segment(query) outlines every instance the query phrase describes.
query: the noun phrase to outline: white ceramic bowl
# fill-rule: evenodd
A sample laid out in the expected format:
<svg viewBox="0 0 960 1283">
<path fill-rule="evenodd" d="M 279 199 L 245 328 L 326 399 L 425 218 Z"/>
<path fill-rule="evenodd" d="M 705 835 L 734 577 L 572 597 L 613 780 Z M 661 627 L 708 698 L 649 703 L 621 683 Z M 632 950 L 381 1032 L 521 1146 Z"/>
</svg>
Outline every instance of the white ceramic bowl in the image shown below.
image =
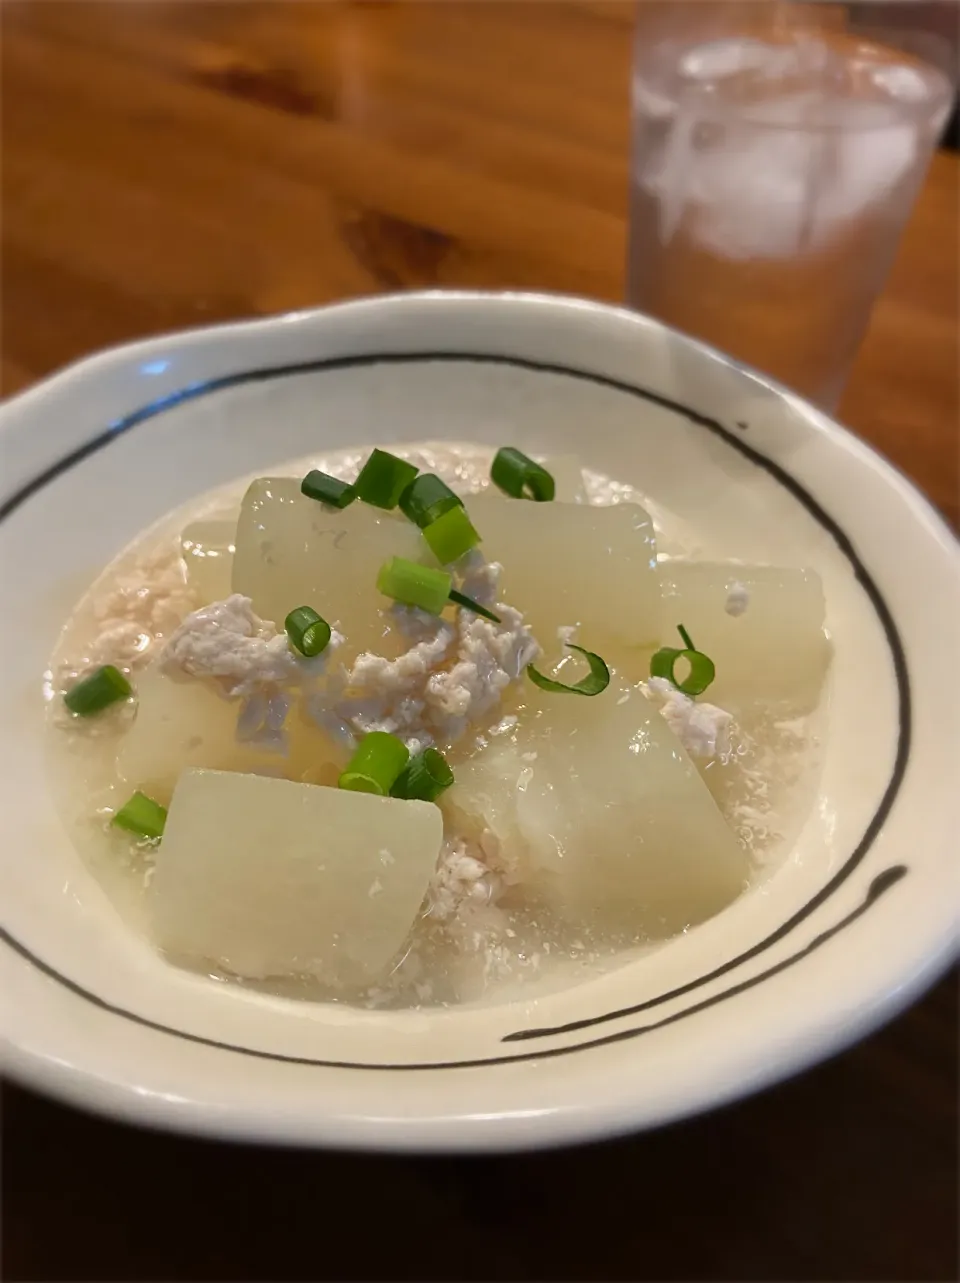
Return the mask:
<svg viewBox="0 0 960 1283">
<path fill-rule="evenodd" d="M 89 358 L 7 403 L 0 419 L 0 567 L 4 612 L 0 699 L 0 986 L 5 1068 L 14 1078 L 69 1101 L 127 1119 L 227 1137 L 388 1149 L 479 1150 L 553 1144 L 655 1125 L 753 1091 L 845 1046 L 897 1012 L 948 964 L 957 946 L 957 729 L 960 724 L 960 556 L 949 530 L 907 482 L 864 445 L 796 398 L 651 320 L 571 298 L 426 294 L 370 300 L 262 321 L 167 336 Z M 66 612 L 97 571 L 148 522 L 205 489 L 278 461 L 343 445 L 430 438 L 513 443 L 530 450 L 569 451 L 697 520 L 711 556 L 812 565 L 822 573 L 835 648 L 830 730 L 819 800 L 789 858 L 770 881 L 706 924 L 591 982 L 521 1002 L 386 1014 L 287 1001 L 213 983 L 170 967 L 117 917 L 52 814 L 41 756 L 41 677 Z"/>
</svg>

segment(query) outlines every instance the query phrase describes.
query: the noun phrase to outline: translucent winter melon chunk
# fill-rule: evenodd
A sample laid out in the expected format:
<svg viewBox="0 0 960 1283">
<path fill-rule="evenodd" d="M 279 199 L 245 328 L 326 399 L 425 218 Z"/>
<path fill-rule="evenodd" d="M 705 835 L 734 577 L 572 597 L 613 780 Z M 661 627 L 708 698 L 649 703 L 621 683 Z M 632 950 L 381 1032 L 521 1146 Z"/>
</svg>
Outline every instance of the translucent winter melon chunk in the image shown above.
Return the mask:
<svg viewBox="0 0 960 1283">
<path fill-rule="evenodd" d="M 531 868 L 530 859 L 518 827 L 517 810 L 517 794 L 529 774 L 526 762 L 522 760 L 518 740 L 526 747 L 527 736 L 497 737 L 471 759 L 454 765 L 455 782 L 438 804 L 449 818 L 451 830 L 477 844 L 510 885 L 530 880 Z"/>
<path fill-rule="evenodd" d="M 539 890 L 571 923 L 606 927 L 640 936 L 663 937 L 716 914 L 742 891 L 747 874 L 747 858 L 682 747 L 654 707 L 633 687 L 613 683 L 601 696 L 586 698 L 534 691 L 512 743 L 493 742 L 459 770 L 444 805 L 471 830 L 483 836 L 512 878 Z"/>
<path fill-rule="evenodd" d="M 230 593 L 237 522 L 217 519 L 194 522 L 187 526 L 181 534 L 181 552 L 186 568 L 188 584 L 195 592 L 199 601 L 204 604 L 225 599 Z"/>
<path fill-rule="evenodd" d="M 389 604 L 376 590 L 376 576 L 383 562 L 394 555 L 417 561 L 431 556 L 417 528 L 404 518 L 374 508 L 358 501 L 340 512 L 301 494 L 297 478 L 261 478 L 252 483 L 244 496 L 237 531 L 232 583 L 233 591 L 249 596 L 258 615 L 282 626 L 287 614 L 297 606 L 310 605 L 331 623 L 339 621 L 351 651 L 377 647 L 382 625 L 377 609 Z"/>
<path fill-rule="evenodd" d="M 578 642 L 588 648 L 602 652 L 604 642 L 641 649 L 652 647 L 658 638 L 660 605 L 653 526 L 647 512 L 633 504 L 600 507 L 578 504 L 505 499 L 500 495 L 485 494 L 466 499 L 467 510 L 482 539 L 481 549 L 488 559 L 504 565 L 500 597 L 522 611 L 545 651 L 555 646 L 558 626 L 579 625 Z"/>
<path fill-rule="evenodd" d="M 823 631 L 825 607 L 820 576 L 807 569 L 700 562 L 666 561 L 660 567 L 663 602 L 662 643 L 680 646 L 675 627 L 682 622 L 697 647 L 715 661 L 716 679 L 705 698 L 722 706 L 726 703 L 742 708 L 752 702 L 775 703 L 795 712 L 807 711 L 817 704 L 830 656 L 830 645 Z"/>
<path fill-rule="evenodd" d="M 203 967 L 213 966 L 247 978 L 308 974 L 330 983 L 358 984 L 376 981 L 395 956 L 415 920 L 437 860 L 442 839 L 442 819 L 436 806 L 253 775 L 188 769 L 177 783 L 148 896 L 156 942 L 173 957 Z"/>
<path fill-rule="evenodd" d="M 133 788 L 142 789 L 163 803 L 170 795 L 180 773 L 185 767 L 199 766 L 248 771 L 276 759 L 276 754 L 237 743 L 235 734 L 240 702 L 225 700 L 211 685 L 196 679 L 177 680 L 152 667 L 145 670 L 136 681 L 137 706 L 135 720 L 119 746 L 117 761 L 118 774 Z"/>
<path fill-rule="evenodd" d="M 586 503 L 586 493 L 580 461 L 577 456 L 568 454 L 549 456 L 543 459 L 543 466 L 554 477 L 555 487 L 555 501 L 567 503 Z"/>
</svg>

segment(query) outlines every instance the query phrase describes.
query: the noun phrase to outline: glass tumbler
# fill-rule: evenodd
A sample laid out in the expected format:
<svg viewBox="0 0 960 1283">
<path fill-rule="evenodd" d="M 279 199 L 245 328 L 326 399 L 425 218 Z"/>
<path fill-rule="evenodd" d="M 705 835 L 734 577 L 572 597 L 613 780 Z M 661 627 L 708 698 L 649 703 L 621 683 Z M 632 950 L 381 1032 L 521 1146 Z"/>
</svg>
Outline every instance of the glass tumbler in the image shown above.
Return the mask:
<svg viewBox="0 0 960 1283">
<path fill-rule="evenodd" d="M 764 371 L 830 411 L 836 404 L 952 103 L 956 55 L 947 31 L 912 19 L 953 6 L 893 3 L 782 3 L 778 0 L 654 0 L 639 3 L 632 91 L 633 110 L 627 303 Z"/>
</svg>

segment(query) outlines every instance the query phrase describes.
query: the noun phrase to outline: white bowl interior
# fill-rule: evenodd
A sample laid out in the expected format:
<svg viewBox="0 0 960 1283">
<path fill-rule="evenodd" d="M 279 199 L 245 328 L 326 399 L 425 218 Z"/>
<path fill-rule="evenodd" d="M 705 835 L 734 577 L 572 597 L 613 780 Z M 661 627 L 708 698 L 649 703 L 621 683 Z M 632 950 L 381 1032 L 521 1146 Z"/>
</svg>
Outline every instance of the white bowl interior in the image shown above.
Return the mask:
<svg viewBox="0 0 960 1283">
<path fill-rule="evenodd" d="M 12 403 L 4 412 L 0 575 L 17 624 L 4 629 L 0 724 L 0 902 L 3 906 L 2 1003 L 11 1069 L 62 1093 L 129 1115 L 229 1133 L 372 1145 L 475 1146 L 534 1143 L 650 1123 L 738 1094 L 853 1038 L 945 965 L 956 935 L 956 884 L 949 837 L 959 817 L 948 788 L 960 701 L 954 683 L 937 681 L 960 649 L 957 552 L 935 517 L 892 471 L 805 406 L 650 321 L 567 300 L 411 297 L 165 339 L 98 357 Z M 170 967 L 121 919 L 75 853 L 49 804 L 41 747 L 41 676 L 69 607 L 97 572 L 145 526 L 204 490 L 284 460 L 345 446 L 427 439 L 515 444 L 528 451 L 568 451 L 689 517 L 706 556 L 815 567 L 823 577 L 834 656 L 825 760 L 818 800 L 789 856 L 770 879 L 715 918 L 630 963 L 575 987 L 438 1011 L 377 1012 L 291 1001 L 217 984 Z"/>
</svg>

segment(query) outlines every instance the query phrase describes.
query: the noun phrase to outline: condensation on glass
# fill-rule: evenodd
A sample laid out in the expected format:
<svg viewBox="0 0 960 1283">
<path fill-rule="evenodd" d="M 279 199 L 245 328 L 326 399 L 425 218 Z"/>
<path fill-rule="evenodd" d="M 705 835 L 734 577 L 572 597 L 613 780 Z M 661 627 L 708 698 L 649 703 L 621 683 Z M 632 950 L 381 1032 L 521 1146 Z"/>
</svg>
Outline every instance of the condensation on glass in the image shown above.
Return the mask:
<svg viewBox="0 0 960 1283">
<path fill-rule="evenodd" d="M 932 6 L 895 4 L 784 4 L 772 0 L 726 3 L 720 0 L 639 4 L 633 82 L 633 127 L 627 296 L 630 304 L 708 342 L 787 384 L 827 409 L 835 406 L 952 103 L 950 34 L 918 19 Z"/>
</svg>

